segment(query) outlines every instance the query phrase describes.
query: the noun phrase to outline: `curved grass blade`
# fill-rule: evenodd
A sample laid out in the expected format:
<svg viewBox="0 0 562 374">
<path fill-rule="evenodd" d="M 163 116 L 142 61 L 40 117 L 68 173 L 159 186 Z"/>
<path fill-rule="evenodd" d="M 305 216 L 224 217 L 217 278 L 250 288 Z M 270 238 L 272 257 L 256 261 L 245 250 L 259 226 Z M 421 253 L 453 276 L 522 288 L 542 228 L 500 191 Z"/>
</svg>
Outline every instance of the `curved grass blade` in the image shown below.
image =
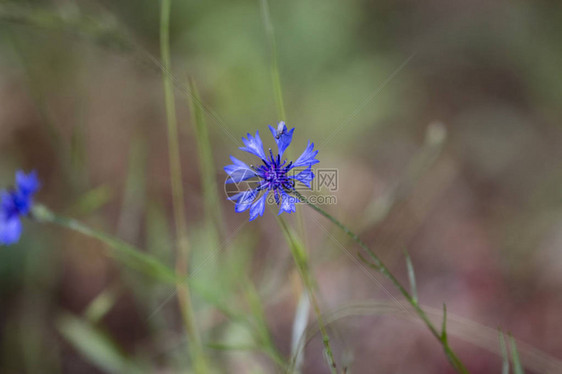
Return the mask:
<svg viewBox="0 0 562 374">
<path fill-rule="evenodd" d="M 509 340 L 511 348 L 511 355 L 513 366 L 514 374 L 524 374 L 524 371 L 522 365 L 520 361 L 519 355 L 516 343 L 514 338 L 509 333 Z"/>
<path fill-rule="evenodd" d="M 413 302 L 418 303 L 418 299 L 416 282 L 414 268 L 410 257 L 408 252 L 406 250 L 405 252 L 406 262 L 408 275 Z"/>
<path fill-rule="evenodd" d="M 60 333 L 90 362 L 103 371 L 110 373 L 131 373 L 133 374 L 147 372 L 139 367 L 130 359 L 123 354 L 112 340 L 105 334 L 97 328 L 79 318 L 66 314 L 59 318 L 57 322 L 57 327 Z"/>
<path fill-rule="evenodd" d="M 500 345 L 500 349 L 502 357 L 502 374 L 509 374 L 510 365 L 509 362 L 509 357 L 506 345 L 506 343 L 504 335 L 501 330 L 498 330 L 499 339 Z"/>
<path fill-rule="evenodd" d="M 291 193 L 297 197 L 298 199 L 329 220 L 344 232 L 350 238 L 361 247 L 365 253 L 367 253 L 370 259 L 365 258 L 362 253 L 358 253 L 358 257 L 368 266 L 379 272 L 389 279 L 398 290 L 410 304 L 415 312 L 428 328 L 437 340 L 441 343 L 444 350 L 452 365 L 459 373 L 464 374 L 469 372 L 449 345 L 446 339 L 444 340 L 428 317 L 424 310 L 414 300 L 412 296 L 390 270 L 374 252 L 361 240 L 357 234 L 352 231 L 338 220 L 318 206 L 310 202 L 307 198 L 294 189 Z"/>
<path fill-rule="evenodd" d="M 133 246 L 100 231 L 91 228 L 74 219 L 58 216 L 53 213 L 43 205 L 36 204 L 33 208 L 32 216 L 40 222 L 52 223 L 72 230 L 101 241 L 107 245 L 109 250 L 109 255 L 123 264 L 157 280 L 171 284 L 176 284 L 180 280 L 172 270 L 150 255 L 140 251 Z"/>
<path fill-rule="evenodd" d="M 174 93 L 174 88 L 171 76 L 167 74 L 171 69 L 170 35 L 170 17 L 172 0 L 162 0 L 160 11 L 160 48 L 162 63 L 162 77 L 164 92 L 167 126 L 170 174 L 174 217 L 177 238 L 176 255 L 176 270 L 181 277 L 187 276 L 191 249 L 188 236 L 187 223 L 184 209 L 185 203 L 182 182 L 182 173 Z M 189 285 L 177 283 L 177 296 L 181 311 L 185 332 L 190 341 L 189 350 L 195 372 L 203 374 L 209 372 L 209 366 L 195 319 L 195 314 L 193 309 Z"/>
</svg>

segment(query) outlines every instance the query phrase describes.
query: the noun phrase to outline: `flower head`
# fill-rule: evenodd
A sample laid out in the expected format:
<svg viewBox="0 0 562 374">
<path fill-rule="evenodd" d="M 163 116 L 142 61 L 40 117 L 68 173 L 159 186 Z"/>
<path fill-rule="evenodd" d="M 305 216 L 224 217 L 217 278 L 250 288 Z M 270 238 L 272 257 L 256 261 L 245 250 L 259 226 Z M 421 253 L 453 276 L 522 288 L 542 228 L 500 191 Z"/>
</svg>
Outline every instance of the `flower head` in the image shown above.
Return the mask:
<svg viewBox="0 0 562 374">
<path fill-rule="evenodd" d="M 266 199 L 271 191 L 276 203 L 280 207 L 279 214 L 283 212 L 290 213 L 295 212 L 295 197 L 291 196 L 290 192 L 295 189 L 295 183 L 299 182 L 310 188 L 314 175 L 311 166 L 319 162 L 316 158 L 318 151 L 314 149 L 314 143 L 308 142 L 308 146 L 295 162 L 288 162 L 283 158 L 283 154 L 292 141 L 294 129 L 288 130 L 284 122 L 279 122 L 277 129 L 269 126 L 271 132 L 277 145 L 278 151 L 275 155 L 270 148 L 267 156 L 264 151 L 262 142 L 258 132 L 253 137 L 250 133 L 242 140 L 245 146 L 239 148 L 260 158 L 262 164 L 258 166 L 249 165 L 231 156 L 233 164 L 225 166 L 224 169 L 228 176 L 225 184 L 238 183 L 252 179 L 257 180 L 257 186 L 233 195 L 229 199 L 236 202 L 235 212 L 243 212 L 249 209 L 251 221 L 259 216 L 263 215 Z M 295 168 L 305 168 L 296 174 Z"/>
<path fill-rule="evenodd" d="M 39 180 L 35 171 L 26 174 L 22 171 L 16 171 L 16 183 L 15 187 L 9 190 L 0 190 L 0 245 L 8 245 L 18 242 L 21 235 L 22 227 L 20 217 L 28 214 L 31 209 L 33 202 L 33 195 L 39 190 L 40 186 Z"/>
</svg>

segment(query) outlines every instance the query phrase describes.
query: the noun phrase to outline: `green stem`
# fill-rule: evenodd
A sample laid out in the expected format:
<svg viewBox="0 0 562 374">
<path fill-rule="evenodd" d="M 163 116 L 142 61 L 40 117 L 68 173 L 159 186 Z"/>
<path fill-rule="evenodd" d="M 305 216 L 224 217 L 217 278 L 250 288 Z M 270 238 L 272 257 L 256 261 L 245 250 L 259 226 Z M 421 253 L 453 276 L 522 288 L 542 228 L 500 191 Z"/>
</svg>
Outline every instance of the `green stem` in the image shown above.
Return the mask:
<svg viewBox="0 0 562 374">
<path fill-rule="evenodd" d="M 268 4 L 267 0 L 262 0 L 261 3 L 262 15 L 270 48 L 271 57 L 271 75 L 277 109 L 279 115 L 281 120 L 286 120 L 285 108 L 284 103 L 278 64 L 277 50 L 273 25 L 271 21 Z"/>
<path fill-rule="evenodd" d="M 293 233 L 282 218 L 279 218 L 278 220 L 288 240 L 292 254 L 300 275 L 308 294 L 315 313 L 317 318 L 319 327 L 322 337 L 323 344 L 328 358 L 330 368 L 332 373 L 337 373 L 337 368 L 333 353 L 330 344 L 329 336 L 323 318 L 318 301 L 315 294 L 315 284 L 310 271 L 307 254 L 305 249 L 298 241 Z"/>
<path fill-rule="evenodd" d="M 193 80 L 189 80 L 189 85 L 191 92 L 190 106 L 192 117 L 193 126 L 199 159 L 203 197 L 204 209 L 207 226 L 214 231 L 215 238 L 217 241 L 220 235 L 224 235 L 226 231 L 224 225 L 221 209 L 218 198 L 219 194 L 216 179 L 216 170 L 213 155 L 213 149 L 204 113 L 196 84 Z"/>
<path fill-rule="evenodd" d="M 261 4 L 262 16 L 270 49 L 270 60 L 271 64 L 270 69 L 275 100 L 279 120 L 283 121 L 287 121 L 278 61 L 278 54 L 274 29 L 269 10 L 268 0 L 261 0 Z M 320 308 L 315 294 L 314 283 L 312 278 L 308 270 L 309 266 L 307 261 L 305 261 L 305 268 L 298 268 L 307 292 L 301 293 L 300 297 L 308 297 L 310 301 L 319 324 L 322 333 L 324 346 L 330 361 L 329 364 L 333 373 L 336 369 L 336 365 L 330 345 L 329 338 L 324 325 Z M 304 226 L 304 222 L 301 210 L 299 208 L 296 213 L 299 230 L 299 236 L 303 239 L 305 249 L 307 245 L 306 231 Z M 283 220 L 279 220 L 280 224 L 286 233 L 290 237 L 286 224 Z M 300 360 L 295 356 L 295 362 L 302 361 L 303 352 L 297 350 L 301 356 Z M 292 252 L 298 267 L 298 262 L 294 251 Z M 304 259 L 306 260 L 306 249 L 301 250 L 305 255 Z M 300 372 L 300 368 L 296 366 L 296 372 Z M 290 241 L 290 247 L 293 248 L 292 242 Z M 308 315 L 308 307 L 306 312 Z"/>
<path fill-rule="evenodd" d="M 139 250 L 135 247 L 121 240 L 89 227 L 78 221 L 73 219 L 56 215 L 43 205 L 35 204 L 32 211 L 32 217 L 37 221 L 43 223 L 52 223 L 72 230 L 105 243 L 109 248 L 109 255 L 124 264 L 144 274 L 169 284 L 175 284 L 181 281 L 172 270 L 155 258 L 150 255 Z"/>
<path fill-rule="evenodd" d="M 187 232 L 187 225 L 184 210 L 184 197 L 182 185 L 182 178 L 177 123 L 174 98 L 174 89 L 170 74 L 166 73 L 171 69 L 170 44 L 169 36 L 170 22 L 171 0 L 162 0 L 161 7 L 160 38 L 161 55 L 163 75 L 162 76 L 164 89 L 167 123 L 170 174 L 172 190 L 172 195 L 177 238 L 176 271 L 180 277 L 187 276 L 190 247 Z M 189 286 L 185 283 L 177 285 L 178 295 L 178 300 L 182 313 L 185 330 L 189 340 L 190 352 L 195 371 L 199 373 L 208 373 L 208 367 L 199 333 L 196 326 Z"/>
<path fill-rule="evenodd" d="M 230 306 L 221 302 L 215 297 L 205 292 L 205 288 L 193 279 L 179 278 L 174 271 L 154 257 L 127 243 L 103 232 L 87 226 L 79 221 L 69 218 L 56 215 L 43 205 L 35 204 L 31 216 L 38 222 L 55 224 L 100 241 L 108 246 L 109 255 L 125 265 L 157 280 L 173 285 L 189 282 L 192 288 L 200 297 L 214 306 L 233 321 L 241 323 L 258 336 L 262 344 L 260 348 L 267 354 L 284 370 L 287 366 L 281 354 L 277 351 L 266 327 L 263 312 L 259 314 L 260 325 L 256 326 L 254 322 L 249 320 L 246 314 L 238 313 L 230 308 Z"/>
<path fill-rule="evenodd" d="M 426 325 L 432 334 L 441 344 L 449 360 L 454 368 L 460 373 L 465 374 L 469 372 L 449 345 L 445 332 L 439 333 L 424 311 L 420 306 L 417 301 L 406 289 L 390 271 L 386 265 L 382 261 L 360 238 L 346 226 L 332 216 L 316 205 L 312 203 L 304 196 L 297 191 L 290 191 L 298 198 L 317 212 L 332 222 L 361 247 L 370 257 L 372 262 L 367 261 L 359 252 L 359 258 L 368 265 L 381 273 L 390 280 L 410 304 L 416 313 Z"/>
</svg>

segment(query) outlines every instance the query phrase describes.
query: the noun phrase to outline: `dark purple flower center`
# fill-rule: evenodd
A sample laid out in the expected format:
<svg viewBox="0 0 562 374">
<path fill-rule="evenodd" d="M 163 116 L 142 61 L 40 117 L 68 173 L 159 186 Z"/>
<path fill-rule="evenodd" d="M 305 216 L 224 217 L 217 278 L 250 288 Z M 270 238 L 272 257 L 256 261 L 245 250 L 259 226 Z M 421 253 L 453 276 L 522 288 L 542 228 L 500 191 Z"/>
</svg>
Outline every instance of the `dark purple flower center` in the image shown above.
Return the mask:
<svg viewBox="0 0 562 374">
<path fill-rule="evenodd" d="M 256 168 L 255 169 L 257 175 L 262 179 L 258 190 L 265 190 L 274 191 L 276 200 L 279 204 L 279 199 L 278 194 L 285 190 L 289 190 L 293 188 L 294 180 L 288 177 L 288 173 L 292 166 L 292 162 L 289 163 L 285 160 L 281 162 L 280 154 L 274 157 L 271 149 L 269 149 L 270 157 L 269 159 L 262 159 L 263 164 Z"/>
</svg>

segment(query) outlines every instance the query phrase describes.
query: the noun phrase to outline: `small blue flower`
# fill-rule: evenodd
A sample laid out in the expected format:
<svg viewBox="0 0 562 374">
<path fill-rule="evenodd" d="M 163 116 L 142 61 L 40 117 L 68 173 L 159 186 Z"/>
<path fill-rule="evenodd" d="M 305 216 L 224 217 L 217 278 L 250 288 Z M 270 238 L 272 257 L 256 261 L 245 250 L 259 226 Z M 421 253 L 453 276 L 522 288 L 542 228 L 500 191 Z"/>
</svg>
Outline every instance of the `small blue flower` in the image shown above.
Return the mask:
<svg viewBox="0 0 562 374">
<path fill-rule="evenodd" d="M 16 189 L 23 194 L 27 196 L 31 196 L 37 192 L 40 187 L 40 183 L 36 171 L 34 170 L 27 174 L 21 170 L 16 171 Z"/>
<path fill-rule="evenodd" d="M 294 129 L 288 130 L 284 122 L 279 122 L 277 129 L 269 126 L 271 132 L 277 145 L 278 151 L 275 156 L 270 148 L 268 158 L 263 150 L 263 146 L 258 130 L 254 136 L 247 134 L 247 138 L 241 138 L 245 146 L 239 148 L 258 157 L 262 160 L 262 165 L 257 166 L 249 165 L 231 156 L 233 164 L 225 166 L 224 169 L 228 176 L 225 184 L 238 183 L 254 178 L 257 180 L 257 187 L 232 195 L 229 199 L 236 202 L 235 211 L 239 213 L 249 209 L 250 221 L 263 215 L 268 194 L 272 192 L 276 203 L 279 207 L 279 215 L 283 212 L 290 213 L 295 212 L 295 203 L 299 200 L 289 193 L 295 189 L 295 183 L 299 182 L 310 188 L 314 175 L 311 166 L 319 162 L 316 158 L 318 151 L 314 149 L 314 144 L 309 141 L 307 147 L 294 163 L 282 159 L 283 154 L 292 141 Z M 301 168 L 305 169 L 295 175 L 295 168 Z"/>
<path fill-rule="evenodd" d="M 290 144 L 292 140 L 292 136 L 295 129 L 294 128 L 287 132 L 287 128 L 285 122 L 281 121 L 278 125 L 277 129 L 274 129 L 270 124 L 269 128 L 271 132 L 274 137 L 278 147 L 278 152 L 281 157 L 286 149 Z"/>
<path fill-rule="evenodd" d="M 8 190 L 0 190 L 0 245 L 9 245 L 18 242 L 22 232 L 22 225 L 20 217 L 28 214 L 33 204 L 33 196 L 41 187 L 35 170 L 26 175 L 23 171 L 16 171 L 16 183 L 15 188 Z"/>
</svg>

